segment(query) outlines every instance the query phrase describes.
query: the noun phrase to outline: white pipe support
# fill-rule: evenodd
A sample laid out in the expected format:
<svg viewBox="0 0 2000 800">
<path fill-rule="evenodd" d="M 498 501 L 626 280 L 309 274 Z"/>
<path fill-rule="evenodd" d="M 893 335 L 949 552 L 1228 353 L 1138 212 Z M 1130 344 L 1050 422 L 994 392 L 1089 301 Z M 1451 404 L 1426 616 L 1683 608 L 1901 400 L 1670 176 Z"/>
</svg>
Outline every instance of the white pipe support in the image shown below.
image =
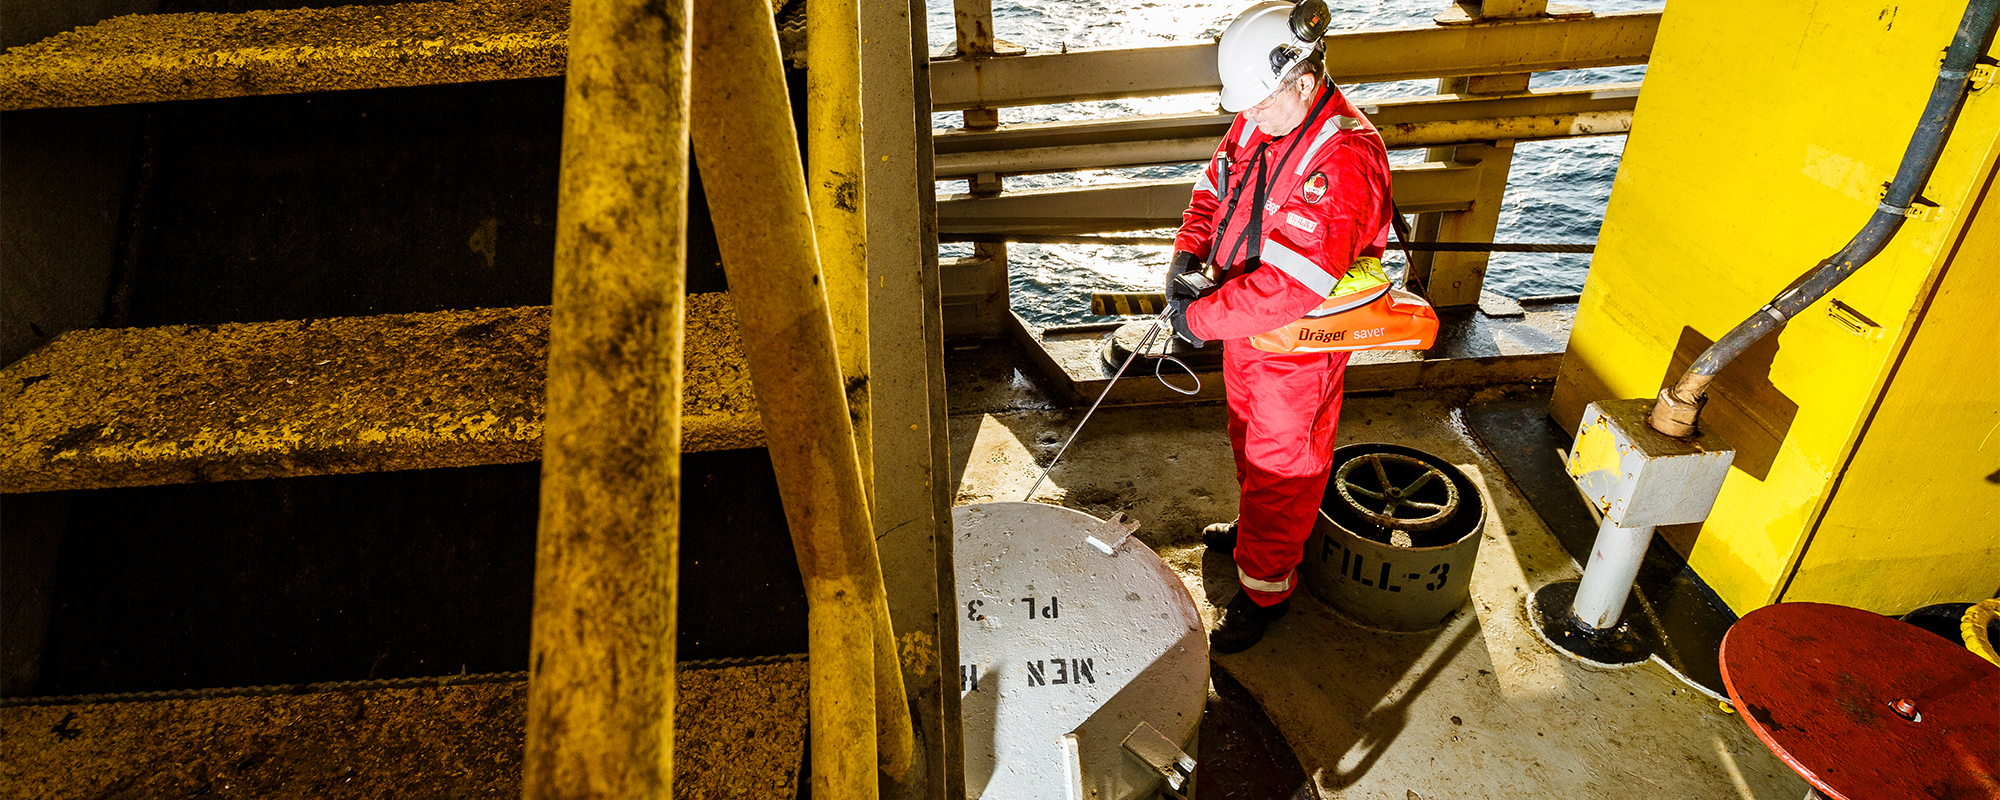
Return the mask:
<svg viewBox="0 0 2000 800">
<path fill-rule="evenodd" d="M 1608 518 L 1601 523 L 1572 606 L 1572 612 L 1580 623 L 1593 632 L 1617 627 L 1643 558 L 1654 532 L 1653 526 L 1621 527 Z"/>
</svg>

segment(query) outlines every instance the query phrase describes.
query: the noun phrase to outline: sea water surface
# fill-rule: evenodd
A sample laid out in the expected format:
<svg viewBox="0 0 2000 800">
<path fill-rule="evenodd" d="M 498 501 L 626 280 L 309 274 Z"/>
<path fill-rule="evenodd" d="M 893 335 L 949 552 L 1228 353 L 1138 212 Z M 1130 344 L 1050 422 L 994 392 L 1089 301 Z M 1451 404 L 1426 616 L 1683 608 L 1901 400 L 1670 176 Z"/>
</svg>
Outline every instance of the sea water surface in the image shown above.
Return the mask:
<svg viewBox="0 0 2000 800">
<path fill-rule="evenodd" d="M 1213 41 L 1249 2 L 1201 0 L 1114 2 L 1107 0 L 993 0 L 995 37 L 1034 51 L 1163 46 Z M 1595 241 L 1625 141 L 1621 135 L 1517 143 L 1495 242 L 1586 243 Z M 1014 309 L 1033 327 L 1115 320 L 1089 315 L 1089 292 L 1156 290 L 1171 248 L 1126 246 L 1010 244 L 1010 289 Z M 1495 253 L 1485 283 L 1486 291 L 1512 298 L 1580 291 L 1591 257 L 1578 254 Z M 1002 124 L 1216 111 L 1218 94 L 1199 94 L 1002 109 Z M 1330 0 L 1333 31 L 1432 26 L 1432 18 L 1451 4 L 1442 0 Z M 1193 176 L 1199 165 L 1166 166 L 1007 177 L 1007 190 Z M 1535 73 L 1530 84 L 1535 88 L 1641 81 L 1645 66 Z M 1341 86 L 1356 102 L 1435 94 L 1436 80 Z M 952 0 L 928 0 L 928 29 L 933 53 L 949 49 L 955 40 Z M 1599 13 L 1662 9 L 1663 0 L 1597 0 L 1588 6 Z M 959 112 L 934 114 L 934 128 L 945 131 L 962 125 Z M 1423 150 L 1391 151 L 1392 164 L 1423 161 Z M 939 195 L 965 192 L 964 181 L 939 181 Z M 944 257 L 967 255 L 970 245 L 945 244 Z M 1401 258 L 1393 253 L 1386 260 L 1394 272 Z"/>
</svg>

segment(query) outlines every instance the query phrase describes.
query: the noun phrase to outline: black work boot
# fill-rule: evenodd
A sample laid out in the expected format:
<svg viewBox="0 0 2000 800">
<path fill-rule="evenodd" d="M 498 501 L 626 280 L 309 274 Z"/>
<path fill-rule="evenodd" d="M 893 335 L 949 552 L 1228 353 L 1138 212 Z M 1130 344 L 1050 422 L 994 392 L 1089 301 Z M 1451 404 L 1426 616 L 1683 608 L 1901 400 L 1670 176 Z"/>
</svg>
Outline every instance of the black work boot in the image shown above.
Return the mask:
<svg viewBox="0 0 2000 800">
<path fill-rule="evenodd" d="M 1236 520 L 1226 523 L 1217 523 L 1209 525 L 1202 531 L 1202 541 L 1211 550 L 1220 549 L 1226 552 L 1232 552 L 1237 538 L 1238 526 Z"/>
<path fill-rule="evenodd" d="M 1289 598 L 1270 606 L 1260 606 L 1245 592 L 1241 591 L 1226 605 L 1218 625 L 1209 638 L 1211 649 L 1214 653 L 1231 654 L 1248 649 L 1259 641 L 1268 625 L 1283 617 L 1289 611 Z"/>
</svg>

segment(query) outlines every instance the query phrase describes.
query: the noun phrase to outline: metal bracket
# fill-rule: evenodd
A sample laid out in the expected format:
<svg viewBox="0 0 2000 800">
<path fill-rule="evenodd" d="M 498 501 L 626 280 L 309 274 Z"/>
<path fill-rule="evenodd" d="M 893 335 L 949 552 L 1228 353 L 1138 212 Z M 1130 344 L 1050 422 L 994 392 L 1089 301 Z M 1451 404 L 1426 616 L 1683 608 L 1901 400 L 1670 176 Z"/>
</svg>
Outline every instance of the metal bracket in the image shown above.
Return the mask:
<svg viewBox="0 0 2000 800">
<path fill-rule="evenodd" d="M 1117 513 L 1093 528 L 1090 534 L 1085 536 L 1085 542 L 1107 556 L 1115 554 L 1140 526 L 1139 522 L 1127 518 L 1122 511 Z"/>
<path fill-rule="evenodd" d="M 1971 69 L 1968 78 L 1970 82 L 1968 90 L 1976 92 L 1991 87 L 2000 77 L 2000 68 L 1992 64 L 1978 64 Z"/>
<path fill-rule="evenodd" d="M 1136 757 L 1160 775 L 1167 785 L 1162 792 L 1164 796 L 1184 800 L 1191 788 L 1191 782 L 1196 765 L 1195 759 L 1151 725 L 1141 721 L 1121 744 L 1126 752 Z"/>
<path fill-rule="evenodd" d="M 1920 221 L 1929 221 L 1939 218 L 1942 212 L 1942 206 L 1920 195 L 1913 198 L 1908 206 L 1900 208 L 1889 206 L 1884 199 L 1889 187 L 1885 183 L 1878 193 L 1878 210 L 1904 217 L 1909 220 Z"/>
</svg>

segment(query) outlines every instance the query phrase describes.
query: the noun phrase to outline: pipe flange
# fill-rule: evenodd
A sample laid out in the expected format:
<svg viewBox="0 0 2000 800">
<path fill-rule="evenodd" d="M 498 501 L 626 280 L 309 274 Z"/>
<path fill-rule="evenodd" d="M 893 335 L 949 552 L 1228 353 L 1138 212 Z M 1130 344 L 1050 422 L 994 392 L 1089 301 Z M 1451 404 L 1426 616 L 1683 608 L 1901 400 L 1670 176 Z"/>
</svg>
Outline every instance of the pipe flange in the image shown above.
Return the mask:
<svg viewBox="0 0 2000 800">
<path fill-rule="evenodd" d="M 1541 641 L 1566 655 L 1597 667 L 1614 669 L 1635 666 L 1649 661 L 1654 651 L 1652 643 L 1657 637 L 1645 612 L 1630 606 L 1615 626 L 1603 629 L 1592 629 L 1574 614 L 1573 607 L 1580 580 L 1564 580 L 1547 584 L 1524 598 L 1525 609 L 1532 631 Z"/>
<path fill-rule="evenodd" d="M 1700 411 L 1706 400 L 1705 394 L 1699 396 L 1692 402 L 1683 401 L 1674 395 L 1671 387 L 1662 389 L 1648 417 L 1650 426 L 1661 433 L 1677 438 L 1693 438 L 1699 434 L 1698 421 Z"/>
</svg>

